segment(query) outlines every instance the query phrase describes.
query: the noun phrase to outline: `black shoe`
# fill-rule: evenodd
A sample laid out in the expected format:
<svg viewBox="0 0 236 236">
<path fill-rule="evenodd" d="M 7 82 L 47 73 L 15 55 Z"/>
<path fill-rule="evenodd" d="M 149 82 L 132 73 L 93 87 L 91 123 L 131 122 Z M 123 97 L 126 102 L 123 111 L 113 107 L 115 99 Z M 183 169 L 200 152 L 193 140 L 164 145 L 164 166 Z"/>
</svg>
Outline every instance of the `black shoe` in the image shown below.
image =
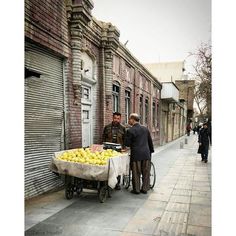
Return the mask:
<svg viewBox="0 0 236 236">
<path fill-rule="evenodd" d="M 140 193 L 147 194 L 147 191 L 141 190 L 139 191 L 142 192 Z"/>
<path fill-rule="evenodd" d="M 204 160 L 205 159 L 201 159 L 202 163 Z"/>
<path fill-rule="evenodd" d="M 129 191 L 133 194 L 140 194 L 140 193 L 133 190 Z"/>
<path fill-rule="evenodd" d="M 205 163 L 209 162 L 207 161 L 209 160 L 204 160 Z"/>
<path fill-rule="evenodd" d="M 115 190 L 121 190 L 121 189 L 120 185 L 116 185 L 115 188 Z"/>
</svg>

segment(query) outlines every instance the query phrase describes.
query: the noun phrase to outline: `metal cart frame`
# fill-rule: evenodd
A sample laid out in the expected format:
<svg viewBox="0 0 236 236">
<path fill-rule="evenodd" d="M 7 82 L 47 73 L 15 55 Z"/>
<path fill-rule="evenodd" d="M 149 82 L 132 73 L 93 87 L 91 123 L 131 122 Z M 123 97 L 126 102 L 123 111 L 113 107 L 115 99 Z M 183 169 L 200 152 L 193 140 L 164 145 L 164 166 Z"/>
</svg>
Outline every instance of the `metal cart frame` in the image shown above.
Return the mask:
<svg viewBox="0 0 236 236">
<path fill-rule="evenodd" d="M 151 162 L 150 173 L 150 189 L 153 189 L 155 185 L 156 181 L 156 174 L 155 167 L 153 163 L 154 162 Z M 123 184 L 126 189 L 128 189 L 130 186 L 132 182 L 132 172 L 130 167 L 129 170 L 129 174 L 127 175 L 123 175 Z"/>
<path fill-rule="evenodd" d="M 75 192 L 76 193 L 78 197 L 82 192 L 84 188 L 87 189 L 93 190 L 97 190 L 98 192 L 98 196 L 101 203 L 103 203 L 106 201 L 107 197 L 111 198 L 111 189 L 108 185 L 108 181 L 110 169 L 110 159 L 108 162 L 108 167 L 107 180 L 103 181 L 95 180 L 91 180 L 83 179 L 78 177 L 67 175 L 65 173 L 65 198 L 69 200 L 73 198 Z"/>
</svg>

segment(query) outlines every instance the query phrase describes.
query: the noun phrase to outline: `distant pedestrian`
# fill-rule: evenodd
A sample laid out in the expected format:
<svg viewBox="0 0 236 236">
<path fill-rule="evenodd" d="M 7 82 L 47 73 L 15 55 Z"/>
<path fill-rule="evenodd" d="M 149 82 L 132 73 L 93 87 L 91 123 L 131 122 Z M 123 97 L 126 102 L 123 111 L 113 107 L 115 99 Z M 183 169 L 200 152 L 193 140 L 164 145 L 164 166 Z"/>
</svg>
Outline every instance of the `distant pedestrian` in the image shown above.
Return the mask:
<svg viewBox="0 0 236 236">
<path fill-rule="evenodd" d="M 193 133 L 194 135 L 196 131 L 197 133 L 197 127 L 196 125 L 193 129 Z"/>
<path fill-rule="evenodd" d="M 189 123 L 186 128 L 187 135 L 190 136 L 191 126 Z"/>
<path fill-rule="evenodd" d="M 133 190 L 130 192 L 136 194 L 142 193 L 146 194 L 150 187 L 150 178 L 151 158 L 151 154 L 154 150 L 152 139 L 149 130 L 144 126 L 140 125 L 139 120 L 139 115 L 135 113 L 131 113 L 129 117 L 129 123 L 132 127 L 127 130 L 127 134 L 125 138 L 125 145 L 129 147 L 131 151 L 130 158 L 130 163 L 132 174 L 132 182 Z M 140 181 L 142 175 L 142 187 Z"/>
<path fill-rule="evenodd" d="M 202 124 L 200 123 L 197 127 L 197 133 L 199 136 L 200 129 L 202 128 Z"/>
<path fill-rule="evenodd" d="M 210 135 L 208 130 L 207 123 L 205 123 L 204 122 L 203 127 L 199 132 L 198 140 L 199 144 L 198 154 L 199 152 L 201 155 L 202 160 L 200 160 L 206 163 L 208 162 L 208 155 L 209 145 L 209 141 Z"/>
<path fill-rule="evenodd" d="M 211 120 L 208 120 L 207 124 L 208 122 L 207 126 L 208 126 L 209 137 L 210 141 L 210 145 L 212 145 L 212 129 Z"/>
</svg>

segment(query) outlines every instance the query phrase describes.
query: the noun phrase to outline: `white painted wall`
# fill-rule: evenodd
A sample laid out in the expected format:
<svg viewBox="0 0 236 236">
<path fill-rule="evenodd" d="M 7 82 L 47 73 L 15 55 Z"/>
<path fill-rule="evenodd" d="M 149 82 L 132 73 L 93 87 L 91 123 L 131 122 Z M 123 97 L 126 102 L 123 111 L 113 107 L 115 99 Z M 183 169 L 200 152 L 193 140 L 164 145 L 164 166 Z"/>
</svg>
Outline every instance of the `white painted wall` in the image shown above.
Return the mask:
<svg viewBox="0 0 236 236">
<path fill-rule="evenodd" d="M 183 75 L 184 61 L 179 61 L 181 62 L 175 62 L 157 63 L 145 64 L 144 66 L 161 82 L 175 82 L 175 80 L 178 80 L 183 79 Z"/>
<path fill-rule="evenodd" d="M 165 99 L 172 98 L 177 102 L 179 101 L 179 91 L 173 83 L 162 83 L 162 87 L 163 85 L 161 92 L 161 99 Z"/>
</svg>

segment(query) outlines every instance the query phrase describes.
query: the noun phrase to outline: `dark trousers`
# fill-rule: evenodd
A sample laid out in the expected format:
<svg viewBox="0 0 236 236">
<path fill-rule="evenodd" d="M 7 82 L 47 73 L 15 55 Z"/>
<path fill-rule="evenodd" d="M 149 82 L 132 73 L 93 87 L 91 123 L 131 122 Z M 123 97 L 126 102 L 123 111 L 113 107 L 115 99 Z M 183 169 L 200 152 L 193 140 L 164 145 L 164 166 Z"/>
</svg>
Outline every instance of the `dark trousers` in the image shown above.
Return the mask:
<svg viewBox="0 0 236 236">
<path fill-rule="evenodd" d="M 208 146 L 204 146 L 202 149 L 201 156 L 202 160 L 208 160 L 208 151 L 209 147 Z"/>
<path fill-rule="evenodd" d="M 137 192 L 140 192 L 140 190 L 147 191 L 150 189 L 150 174 L 151 160 L 143 160 L 139 161 L 131 161 L 130 166 L 131 164 L 132 176 L 132 182 L 133 190 Z M 140 182 L 141 180 L 141 175 L 142 177 L 142 187 Z"/>
</svg>

